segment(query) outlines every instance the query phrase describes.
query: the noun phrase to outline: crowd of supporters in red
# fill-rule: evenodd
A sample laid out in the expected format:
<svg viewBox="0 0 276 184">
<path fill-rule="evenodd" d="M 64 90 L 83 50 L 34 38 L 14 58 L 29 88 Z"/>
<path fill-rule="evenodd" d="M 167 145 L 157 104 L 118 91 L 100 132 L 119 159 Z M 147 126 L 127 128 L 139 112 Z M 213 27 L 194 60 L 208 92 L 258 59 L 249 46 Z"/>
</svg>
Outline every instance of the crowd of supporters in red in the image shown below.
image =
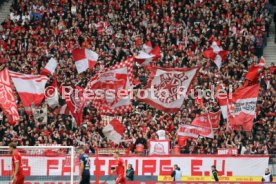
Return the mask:
<svg viewBox="0 0 276 184">
<path fill-rule="evenodd" d="M 162 56 L 154 65 L 165 67 L 191 67 L 202 65 L 199 74 L 192 84 L 193 88 L 209 89 L 223 83 L 227 89 L 232 85 L 233 91 L 244 83 L 246 74 L 251 64 L 258 63 L 269 36 L 269 25 L 273 20 L 272 5 L 266 0 L 168 0 L 97 0 L 93 1 L 85 0 L 44 0 L 38 1 L 14 0 L 9 18 L 2 23 L 3 29 L 0 33 L 0 53 L 1 63 L 11 70 L 27 74 L 39 74 L 52 55 L 60 62 L 56 72 L 58 85 L 68 85 L 85 87 L 91 77 L 102 68 L 112 66 L 139 52 L 143 43 L 151 41 L 153 46 L 160 45 Z M 12 140 L 22 145 L 56 144 L 77 146 L 84 143 L 90 147 L 90 151 L 94 152 L 96 148 L 129 148 L 134 152 L 136 144 L 143 144 L 147 149 L 147 141 L 151 139 L 158 139 L 156 132 L 165 129 L 167 138 L 171 141 L 172 149 L 178 142 L 177 130 L 180 123 L 190 124 L 197 114 L 208 111 L 215 112 L 221 109 L 215 99 L 203 99 L 203 105 L 199 105 L 195 100 L 190 97 L 186 100 L 178 113 L 170 114 L 155 109 L 146 104 L 136 100 L 133 101 L 133 111 L 123 115 L 122 122 L 126 129 L 122 140 L 129 140 L 117 145 L 105 138 L 102 133 L 101 117 L 92 105 L 86 106 L 83 112 L 83 123 L 80 128 L 74 125 L 73 119 L 70 115 L 60 114 L 60 108 L 48 109 L 48 124 L 35 123 L 32 115 L 27 115 L 17 94 L 16 96 L 21 120 L 16 126 L 10 126 L 4 116 L 0 121 L 0 145 L 8 145 Z M 239 131 L 228 129 L 226 120 L 221 119 L 219 128 L 215 130 L 215 139 L 200 137 L 196 139 L 187 138 L 181 146 L 181 153 L 188 154 L 216 154 L 218 148 L 238 148 L 239 154 L 276 154 L 276 141 L 275 104 L 276 100 L 275 91 L 276 84 L 275 67 L 271 64 L 264 67 L 259 79 L 261 86 L 256 109 L 256 116 L 252 132 Z M 78 74 L 73 61 L 71 51 L 79 46 L 91 49 L 99 54 L 99 59 L 93 70 Z M 230 51 L 220 70 L 210 59 L 203 58 L 202 52 L 210 47 L 213 40 L 219 41 L 224 50 Z M 150 73 L 142 66 L 135 65 L 135 76 L 139 81 L 137 88 L 145 87 Z M 95 25 L 101 22 L 107 23 L 107 29 L 100 29 Z M 60 99 L 60 107 L 64 104 L 64 100 Z M 52 82 L 53 76 L 48 83 Z"/>
</svg>

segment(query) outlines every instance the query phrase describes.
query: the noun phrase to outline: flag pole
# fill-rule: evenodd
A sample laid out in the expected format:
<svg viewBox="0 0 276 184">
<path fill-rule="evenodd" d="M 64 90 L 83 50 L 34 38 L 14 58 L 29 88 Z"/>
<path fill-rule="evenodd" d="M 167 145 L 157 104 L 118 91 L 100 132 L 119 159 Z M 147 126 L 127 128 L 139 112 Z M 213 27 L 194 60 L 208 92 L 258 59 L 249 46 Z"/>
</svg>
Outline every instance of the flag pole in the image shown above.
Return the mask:
<svg viewBox="0 0 276 184">
<path fill-rule="evenodd" d="M 95 167 L 95 183 L 98 184 L 99 184 L 99 172 L 100 174 L 99 169 L 100 169 L 99 166 L 99 159 L 98 152 L 98 148 L 96 148 L 96 152 Z"/>
</svg>

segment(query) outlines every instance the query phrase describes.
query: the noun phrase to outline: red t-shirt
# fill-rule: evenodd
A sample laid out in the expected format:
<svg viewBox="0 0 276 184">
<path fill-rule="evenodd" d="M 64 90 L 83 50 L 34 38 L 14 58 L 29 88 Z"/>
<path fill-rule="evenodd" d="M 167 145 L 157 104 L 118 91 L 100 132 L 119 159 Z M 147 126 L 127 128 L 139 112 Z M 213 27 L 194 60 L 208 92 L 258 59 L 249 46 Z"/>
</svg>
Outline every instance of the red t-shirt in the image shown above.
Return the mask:
<svg viewBox="0 0 276 184">
<path fill-rule="evenodd" d="M 125 172 L 124 171 L 124 161 L 123 160 L 119 158 L 119 160 L 117 162 L 117 168 L 116 169 L 118 176 L 124 176 Z"/>
<path fill-rule="evenodd" d="M 23 174 L 22 163 L 21 154 L 18 150 L 14 150 L 12 156 L 12 170 L 15 171 L 15 163 L 18 162 L 19 164 L 18 173 L 17 171 L 17 176 L 22 176 Z"/>
</svg>

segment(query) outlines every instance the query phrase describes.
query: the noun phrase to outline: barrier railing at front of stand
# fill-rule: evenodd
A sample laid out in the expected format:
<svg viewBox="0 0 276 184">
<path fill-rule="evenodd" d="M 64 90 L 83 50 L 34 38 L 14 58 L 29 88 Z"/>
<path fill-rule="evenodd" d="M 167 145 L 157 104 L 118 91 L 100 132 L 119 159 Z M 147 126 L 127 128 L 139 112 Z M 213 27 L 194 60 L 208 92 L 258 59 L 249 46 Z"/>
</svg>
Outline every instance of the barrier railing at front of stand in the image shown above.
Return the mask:
<svg viewBox="0 0 276 184">
<path fill-rule="evenodd" d="M 258 156 L 269 156 L 269 168 L 271 172 L 275 177 L 276 175 L 276 155 L 255 155 L 257 154 L 242 155 L 238 154 L 238 150 L 236 148 L 232 148 L 228 149 L 224 148 L 226 149 L 218 149 L 218 153 L 216 154 L 208 154 L 208 156 L 231 156 L 240 157 L 253 156 L 251 157 Z M 162 155 L 155 154 L 151 154 L 149 150 L 147 149 L 142 149 L 137 151 L 133 153 L 128 149 L 119 148 L 117 149 L 110 149 L 105 148 L 103 149 L 98 149 L 98 152 L 99 156 L 107 156 L 111 155 L 116 151 L 118 151 L 121 155 L 130 156 L 160 156 Z M 174 149 L 171 149 L 169 153 L 164 155 L 179 156 L 192 155 L 196 156 L 200 154 L 182 154 Z M 204 153 L 199 155 L 203 155 L 204 157 Z"/>
</svg>

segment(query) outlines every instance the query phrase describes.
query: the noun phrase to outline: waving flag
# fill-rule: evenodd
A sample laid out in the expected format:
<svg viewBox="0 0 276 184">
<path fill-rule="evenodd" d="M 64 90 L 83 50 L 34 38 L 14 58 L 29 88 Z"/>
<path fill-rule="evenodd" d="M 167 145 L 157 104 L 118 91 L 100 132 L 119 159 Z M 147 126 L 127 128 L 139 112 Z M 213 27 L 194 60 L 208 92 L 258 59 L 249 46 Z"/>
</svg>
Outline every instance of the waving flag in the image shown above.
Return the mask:
<svg viewBox="0 0 276 184">
<path fill-rule="evenodd" d="M 17 105 L 15 101 L 15 98 L 14 93 L 12 88 L 12 84 L 10 79 L 9 72 L 7 68 L 4 68 L 4 69 L 0 71 L 0 107 L 7 118 L 9 123 L 12 125 L 16 124 L 20 119 L 18 112 Z"/>
<path fill-rule="evenodd" d="M 247 80 L 244 85 L 244 86 L 248 86 L 250 84 L 248 84 L 249 82 L 247 81 L 251 81 L 253 84 L 258 82 L 258 79 L 260 71 L 263 69 L 265 62 L 264 57 L 261 57 L 260 63 L 256 65 L 253 64 L 250 68 L 247 74 L 246 75 L 246 80 Z"/>
<path fill-rule="evenodd" d="M 178 112 L 183 103 L 184 99 L 186 95 L 189 90 L 191 83 L 195 77 L 200 67 L 188 68 L 169 68 L 147 67 L 152 72 L 147 85 L 144 90 L 140 95 L 139 93 L 138 99 L 160 110 L 167 112 Z"/>
<path fill-rule="evenodd" d="M 46 101 L 49 107 L 54 108 L 58 106 L 59 104 L 59 99 L 58 88 L 56 79 L 55 77 L 51 85 L 47 87 L 47 89 L 45 91 Z"/>
<path fill-rule="evenodd" d="M 228 52 L 224 50 L 220 47 L 218 42 L 213 42 L 210 48 L 204 51 L 202 55 L 206 58 L 212 59 L 219 69 L 220 69 L 222 64 L 227 57 L 228 56 Z"/>
<path fill-rule="evenodd" d="M 201 136 L 210 138 L 214 138 L 214 134 L 212 129 L 210 128 L 206 128 L 190 125 L 188 125 L 184 124 L 186 125 L 181 125 L 178 130 L 178 136 L 190 137 L 197 138 L 199 137 L 197 136 Z"/>
<path fill-rule="evenodd" d="M 146 42 L 143 46 L 143 50 L 147 53 L 150 53 L 152 50 L 153 49 L 151 41 Z"/>
<path fill-rule="evenodd" d="M 53 75 L 58 64 L 56 60 L 57 59 L 51 58 L 46 65 L 45 68 L 43 68 L 40 74 L 43 75 L 47 75 L 45 76 L 52 75 Z"/>
<path fill-rule="evenodd" d="M 199 114 L 201 115 L 197 115 L 195 119 L 192 121 L 192 125 L 195 126 L 197 126 L 207 128 L 212 128 L 211 125 L 208 114 Z"/>
<path fill-rule="evenodd" d="M 19 95 L 23 105 L 25 108 L 27 113 L 31 114 L 31 107 L 33 103 L 35 106 L 39 106 L 39 105 L 44 98 L 44 96 L 45 86 L 48 80 L 49 79 L 45 76 L 39 75 L 33 75 L 23 74 L 11 71 L 10 70 L 10 75 L 12 79 L 14 85 Z"/>
<path fill-rule="evenodd" d="M 81 125 L 82 121 L 82 113 L 84 102 L 83 104 L 84 98 L 84 94 L 83 96 L 84 89 L 78 86 L 62 86 L 62 95 L 65 99 L 66 103 L 66 107 L 65 104 L 60 110 L 61 113 L 67 114 L 68 112 L 73 116 L 75 120 L 78 125 Z"/>
<path fill-rule="evenodd" d="M 228 117 L 228 112 L 227 110 L 228 106 L 227 108 L 228 104 L 228 98 L 227 94 L 225 90 L 225 85 L 222 84 L 222 85 L 217 86 L 216 89 L 216 93 L 219 94 L 221 94 L 215 98 L 217 99 L 219 105 L 220 105 L 221 112 L 223 117 L 223 119 L 227 119 Z M 224 89 L 223 90 L 223 91 L 220 90 Z"/>
<path fill-rule="evenodd" d="M 86 90 L 90 92 L 90 95 L 85 96 L 90 96 L 85 99 L 90 101 L 95 105 L 97 109 L 100 114 L 122 114 L 131 110 L 132 108 L 132 104 L 131 99 L 127 91 L 132 89 L 133 85 L 133 60 L 134 59 L 130 58 L 125 61 L 112 67 L 105 69 L 100 73 L 96 74 L 90 81 L 87 85 Z"/>
<path fill-rule="evenodd" d="M 253 121 L 255 117 L 256 113 L 256 106 L 258 94 L 260 86 L 259 84 L 257 84 L 247 87 L 242 87 L 238 89 L 233 93 L 232 98 L 233 99 L 229 99 L 229 108 L 228 119 L 229 123 L 232 127 L 236 127 L 240 125 L 242 125 L 244 130 L 247 131 L 251 131 L 253 126 Z"/>
<path fill-rule="evenodd" d="M 116 119 L 120 121 L 121 123 L 122 121 L 122 116 L 115 116 L 101 115 L 101 119 L 100 123 L 104 126 L 105 126 L 110 123 L 111 120 Z"/>
<path fill-rule="evenodd" d="M 93 68 L 97 61 L 99 56 L 96 52 L 90 51 L 92 50 L 81 48 L 83 49 L 76 49 L 72 51 L 72 56 L 75 62 L 78 73 L 81 73 L 87 70 L 88 68 L 93 69 Z"/>
<path fill-rule="evenodd" d="M 197 117 L 193 120 L 192 125 L 201 127 L 206 128 L 211 128 L 215 129 L 219 127 L 218 126 L 220 118 L 220 111 L 213 113 L 212 112 L 201 114 L 197 116 L 195 116 Z"/>
<path fill-rule="evenodd" d="M 110 140 L 114 142 L 115 144 L 119 144 L 121 142 L 122 136 L 124 132 L 125 128 L 124 127 L 118 119 L 115 118 L 111 120 L 108 125 L 105 126 L 102 131 L 105 136 Z"/>
<path fill-rule="evenodd" d="M 141 65 L 147 65 L 151 63 L 149 62 L 155 61 L 159 58 L 161 57 L 161 53 L 160 48 L 161 47 L 157 46 L 154 48 L 148 53 L 144 51 L 140 51 L 138 55 L 133 57 L 135 58 L 135 60 Z"/>
<path fill-rule="evenodd" d="M 263 66 L 264 68 L 265 64 L 265 58 L 262 56 L 260 59 L 258 66 L 259 64 L 259 66 Z"/>
</svg>

